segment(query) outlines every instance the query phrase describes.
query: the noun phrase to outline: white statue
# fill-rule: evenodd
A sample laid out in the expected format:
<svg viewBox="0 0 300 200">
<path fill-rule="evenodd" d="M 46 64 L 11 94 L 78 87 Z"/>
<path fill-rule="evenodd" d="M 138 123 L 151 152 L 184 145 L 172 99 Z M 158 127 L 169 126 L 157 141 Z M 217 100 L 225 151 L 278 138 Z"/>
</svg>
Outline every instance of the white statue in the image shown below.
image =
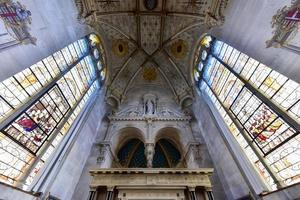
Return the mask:
<svg viewBox="0 0 300 200">
<path fill-rule="evenodd" d="M 146 101 L 145 108 L 145 114 L 150 115 L 148 114 L 152 115 L 155 114 L 155 105 L 153 101 L 149 99 Z"/>
</svg>

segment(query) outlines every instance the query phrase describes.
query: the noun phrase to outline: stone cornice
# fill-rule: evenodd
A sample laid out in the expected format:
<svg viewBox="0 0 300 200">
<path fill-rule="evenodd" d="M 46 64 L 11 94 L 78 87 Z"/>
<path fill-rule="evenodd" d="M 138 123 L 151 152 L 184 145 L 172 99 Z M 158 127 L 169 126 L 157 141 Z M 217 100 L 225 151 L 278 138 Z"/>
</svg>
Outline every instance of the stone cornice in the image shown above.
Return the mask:
<svg viewBox="0 0 300 200">
<path fill-rule="evenodd" d="M 167 168 L 109 168 L 105 169 L 101 168 L 91 168 L 91 170 L 89 171 L 91 175 L 96 174 L 199 174 L 212 175 L 212 174 L 214 170 L 213 168 L 202 168 L 196 169 L 176 168 L 171 168 L 173 169 Z"/>
<path fill-rule="evenodd" d="M 151 118 L 143 117 L 109 117 L 109 120 L 112 121 L 147 121 L 145 122 L 150 121 L 190 121 L 191 119 L 191 117 L 155 117 Z"/>
</svg>

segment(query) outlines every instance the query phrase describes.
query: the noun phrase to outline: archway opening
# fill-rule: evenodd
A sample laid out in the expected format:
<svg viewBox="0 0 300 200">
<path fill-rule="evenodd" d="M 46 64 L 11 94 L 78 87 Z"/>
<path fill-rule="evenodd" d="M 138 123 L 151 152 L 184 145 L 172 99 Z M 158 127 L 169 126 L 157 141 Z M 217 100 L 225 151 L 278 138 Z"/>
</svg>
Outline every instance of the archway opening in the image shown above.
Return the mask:
<svg viewBox="0 0 300 200">
<path fill-rule="evenodd" d="M 144 143 L 140 140 L 135 138 L 127 141 L 120 149 L 117 154 L 119 161 L 120 165 L 125 168 L 144 168 L 146 167 L 146 163 L 145 150 Z"/>
<path fill-rule="evenodd" d="M 158 140 L 155 146 L 155 152 L 153 160 L 153 168 L 175 168 L 179 164 L 181 159 L 181 155 L 179 151 L 176 147 L 170 140 L 165 139 L 162 139 Z"/>
</svg>

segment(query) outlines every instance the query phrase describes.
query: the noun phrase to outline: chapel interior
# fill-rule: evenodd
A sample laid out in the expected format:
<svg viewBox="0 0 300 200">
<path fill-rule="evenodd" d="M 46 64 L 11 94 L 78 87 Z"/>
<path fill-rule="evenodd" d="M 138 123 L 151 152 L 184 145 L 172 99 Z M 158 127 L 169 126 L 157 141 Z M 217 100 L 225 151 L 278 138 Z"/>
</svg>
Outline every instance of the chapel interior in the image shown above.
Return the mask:
<svg viewBox="0 0 300 200">
<path fill-rule="evenodd" d="M 300 198 L 300 0 L 85 0 L 0 0 L 0 200 L 296 200 Z"/>
</svg>

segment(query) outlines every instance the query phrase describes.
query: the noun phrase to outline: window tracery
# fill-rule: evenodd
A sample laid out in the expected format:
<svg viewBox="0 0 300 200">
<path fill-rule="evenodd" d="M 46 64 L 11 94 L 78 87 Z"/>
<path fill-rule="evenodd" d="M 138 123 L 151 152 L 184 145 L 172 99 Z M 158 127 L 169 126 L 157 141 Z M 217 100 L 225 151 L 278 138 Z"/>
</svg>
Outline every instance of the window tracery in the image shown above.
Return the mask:
<svg viewBox="0 0 300 200">
<path fill-rule="evenodd" d="M 197 86 L 208 95 L 227 125 L 230 131 L 253 165 L 258 172 L 264 179 L 268 186 L 272 189 L 296 183 L 300 181 L 300 170 L 299 166 L 300 160 L 299 124 L 300 108 L 300 85 L 281 74 L 225 43 L 207 35 L 200 42 L 194 61 L 194 69 L 199 75 L 195 79 Z M 281 115 L 283 109 L 285 115 Z M 203 68 L 198 66 L 203 64 Z M 203 57 L 207 52 L 207 56 Z"/>
<path fill-rule="evenodd" d="M 67 46 L 35 64 L 0 83 L 0 120 L 1 124 L 0 131 L 0 181 L 15 186 L 22 186 L 25 190 L 39 176 L 44 166 L 63 140 L 68 131 L 84 106 L 91 96 L 98 90 L 103 79 L 98 79 L 105 69 L 104 56 L 104 49 L 98 36 L 91 34 Z M 89 39 L 91 35 L 95 38 L 98 38 L 96 43 Z M 98 54 L 96 58 L 93 52 L 98 50 Z M 97 68 L 97 63 L 100 63 L 101 69 Z"/>
</svg>

